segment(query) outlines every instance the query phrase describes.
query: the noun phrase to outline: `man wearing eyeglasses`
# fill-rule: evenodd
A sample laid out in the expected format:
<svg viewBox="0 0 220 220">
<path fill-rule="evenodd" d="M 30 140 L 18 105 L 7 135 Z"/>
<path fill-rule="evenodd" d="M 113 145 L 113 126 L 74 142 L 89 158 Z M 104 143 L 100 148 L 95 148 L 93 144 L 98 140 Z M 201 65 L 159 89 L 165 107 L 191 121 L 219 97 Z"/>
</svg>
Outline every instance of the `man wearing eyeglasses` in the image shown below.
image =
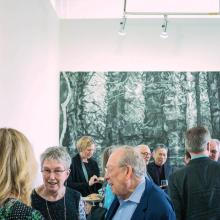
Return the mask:
<svg viewBox="0 0 220 220">
<path fill-rule="evenodd" d="M 151 153 L 150 149 L 148 145 L 141 144 L 141 145 L 136 146 L 136 150 L 140 153 L 144 160 L 146 164 L 147 165 L 148 165 L 151 157 Z"/>
<path fill-rule="evenodd" d="M 107 213 L 105 220 L 135 220 L 139 219 L 150 220 L 176 220 L 175 214 L 172 203 L 167 194 L 166 194 L 150 180 L 146 176 L 146 167 L 144 161 L 139 153 L 132 147 L 127 146 L 123 146 L 118 148 L 114 149 L 109 158 L 106 166 L 106 170 L 105 177 L 111 187 L 112 191 L 116 196 L 111 205 Z"/>
<path fill-rule="evenodd" d="M 208 144 L 209 156 L 209 158 L 215 161 L 218 161 L 219 160 L 220 148 L 220 141 L 217 139 L 211 139 Z"/>
</svg>

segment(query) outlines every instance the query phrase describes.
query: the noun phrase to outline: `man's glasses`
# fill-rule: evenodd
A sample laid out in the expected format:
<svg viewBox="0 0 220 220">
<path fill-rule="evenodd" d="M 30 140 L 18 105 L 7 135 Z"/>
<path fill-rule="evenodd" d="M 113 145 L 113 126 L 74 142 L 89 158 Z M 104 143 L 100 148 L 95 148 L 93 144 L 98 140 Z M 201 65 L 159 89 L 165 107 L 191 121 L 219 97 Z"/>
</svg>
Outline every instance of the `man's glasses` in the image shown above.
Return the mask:
<svg viewBox="0 0 220 220">
<path fill-rule="evenodd" d="M 142 152 L 140 153 L 144 156 L 151 156 L 151 153 L 146 152 Z"/>
<path fill-rule="evenodd" d="M 66 170 L 67 169 L 62 170 L 56 169 L 58 170 L 54 169 L 56 170 L 45 169 L 42 169 L 41 171 L 43 175 L 48 176 L 52 173 L 54 173 L 56 177 L 57 176 L 61 176 Z"/>
</svg>

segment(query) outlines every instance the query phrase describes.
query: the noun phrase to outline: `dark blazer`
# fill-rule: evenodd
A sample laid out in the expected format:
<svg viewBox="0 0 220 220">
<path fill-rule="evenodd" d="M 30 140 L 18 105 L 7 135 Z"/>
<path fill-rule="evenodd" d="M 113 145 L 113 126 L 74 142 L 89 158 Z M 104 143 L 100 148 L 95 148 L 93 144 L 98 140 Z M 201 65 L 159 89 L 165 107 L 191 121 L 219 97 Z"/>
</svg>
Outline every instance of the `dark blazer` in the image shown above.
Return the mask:
<svg viewBox="0 0 220 220">
<path fill-rule="evenodd" d="M 174 204 L 176 215 L 178 220 L 220 220 L 220 163 L 213 161 L 207 157 L 203 158 L 192 159 L 187 166 L 178 170 L 171 175 L 169 180 L 168 191 Z"/>
<path fill-rule="evenodd" d="M 166 193 L 165 193 L 157 186 L 150 180 L 147 178 L 145 178 L 146 186 L 145 184 L 145 189 L 141 198 L 140 202 L 134 212 L 131 218 L 131 220 L 174 220 L 176 219 L 173 206 L 171 201 L 167 195 Z M 113 217 L 117 210 L 119 206 L 119 202 L 117 197 L 115 197 L 115 198 L 107 213 L 105 220 L 112 220 Z"/>
<path fill-rule="evenodd" d="M 157 168 L 155 162 L 150 162 L 152 163 L 149 163 L 147 167 L 147 171 L 153 180 L 155 184 L 159 186 L 161 185 L 159 176 L 157 170 Z M 173 173 L 173 167 L 166 163 L 162 166 L 164 166 L 164 170 L 165 178 L 166 179 L 168 180 L 170 175 Z"/>
<path fill-rule="evenodd" d="M 92 193 L 98 193 L 98 189 L 101 188 L 101 184 L 98 184 L 98 183 L 91 186 L 89 186 L 89 185 L 85 178 L 82 167 L 80 155 L 78 154 L 77 154 L 72 158 L 72 162 L 70 168 L 71 171 L 69 176 L 67 180 L 67 186 L 74 189 L 78 191 L 83 195 L 81 196 L 86 196 Z M 88 178 L 89 179 L 94 175 L 98 176 L 99 178 L 100 174 L 99 168 L 97 163 L 94 159 L 90 158 L 89 160 L 88 158 L 88 163 L 86 167 L 87 168 Z"/>
</svg>

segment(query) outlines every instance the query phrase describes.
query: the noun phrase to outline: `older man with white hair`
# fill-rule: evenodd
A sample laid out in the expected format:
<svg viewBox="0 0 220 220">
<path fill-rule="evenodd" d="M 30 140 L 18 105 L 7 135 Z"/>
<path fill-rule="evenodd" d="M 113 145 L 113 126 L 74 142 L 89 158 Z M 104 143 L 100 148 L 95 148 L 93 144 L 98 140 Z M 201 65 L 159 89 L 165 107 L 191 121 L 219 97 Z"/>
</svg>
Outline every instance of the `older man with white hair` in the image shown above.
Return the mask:
<svg viewBox="0 0 220 220">
<path fill-rule="evenodd" d="M 151 152 L 149 146 L 144 144 L 142 144 L 135 147 L 135 149 L 140 153 L 144 160 L 146 164 L 147 165 L 148 165 L 151 157 Z"/>
<path fill-rule="evenodd" d="M 116 196 L 114 200 L 107 213 L 105 220 L 135 220 L 139 219 L 146 220 L 176 220 L 175 214 L 172 203 L 168 196 L 157 186 L 151 181 L 147 178 L 145 178 L 146 172 L 146 167 L 143 160 L 138 152 L 132 147 L 126 146 L 122 146 L 114 150 L 110 156 L 106 166 L 107 170 L 105 177 L 112 189 L 112 191 Z"/>
<path fill-rule="evenodd" d="M 211 139 L 208 144 L 209 156 L 209 158 L 215 161 L 218 161 L 219 160 L 220 152 L 220 141 L 217 139 Z"/>
</svg>

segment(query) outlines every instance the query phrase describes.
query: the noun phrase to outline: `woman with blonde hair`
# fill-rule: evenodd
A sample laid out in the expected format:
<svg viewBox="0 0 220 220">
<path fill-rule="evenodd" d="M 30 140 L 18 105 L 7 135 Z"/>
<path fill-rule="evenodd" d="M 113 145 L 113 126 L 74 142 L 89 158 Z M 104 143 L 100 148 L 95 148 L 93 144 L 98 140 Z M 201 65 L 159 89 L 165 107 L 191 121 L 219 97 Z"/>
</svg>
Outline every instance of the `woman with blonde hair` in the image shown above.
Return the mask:
<svg viewBox="0 0 220 220">
<path fill-rule="evenodd" d="M 93 193 L 98 193 L 98 189 L 99 189 L 103 186 L 100 184 L 101 178 L 99 178 L 100 173 L 99 168 L 97 163 L 92 157 L 94 153 L 95 149 L 95 143 L 92 137 L 88 136 L 82 136 L 77 142 L 76 147 L 78 151 L 78 155 L 77 153 L 72 159 L 72 162 L 70 167 L 71 171 L 69 177 L 67 181 L 67 185 L 71 188 L 72 188 L 78 191 L 83 195 L 81 196 L 86 196 Z"/>
<path fill-rule="evenodd" d="M 29 206 L 31 202 L 30 200 L 30 196 L 32 189 L 32 184 L 36 174 L 37 169 L 37 165 L 31 145 L 25 135 L 18 131 L 14 129 L 8 128 L 0 128 L 0 219 L 5 219 L 9 220 L 12 219 L 23 220 L 27 219 L 38 220 L 44 219 L 40 213 Z"/>
</svg>

